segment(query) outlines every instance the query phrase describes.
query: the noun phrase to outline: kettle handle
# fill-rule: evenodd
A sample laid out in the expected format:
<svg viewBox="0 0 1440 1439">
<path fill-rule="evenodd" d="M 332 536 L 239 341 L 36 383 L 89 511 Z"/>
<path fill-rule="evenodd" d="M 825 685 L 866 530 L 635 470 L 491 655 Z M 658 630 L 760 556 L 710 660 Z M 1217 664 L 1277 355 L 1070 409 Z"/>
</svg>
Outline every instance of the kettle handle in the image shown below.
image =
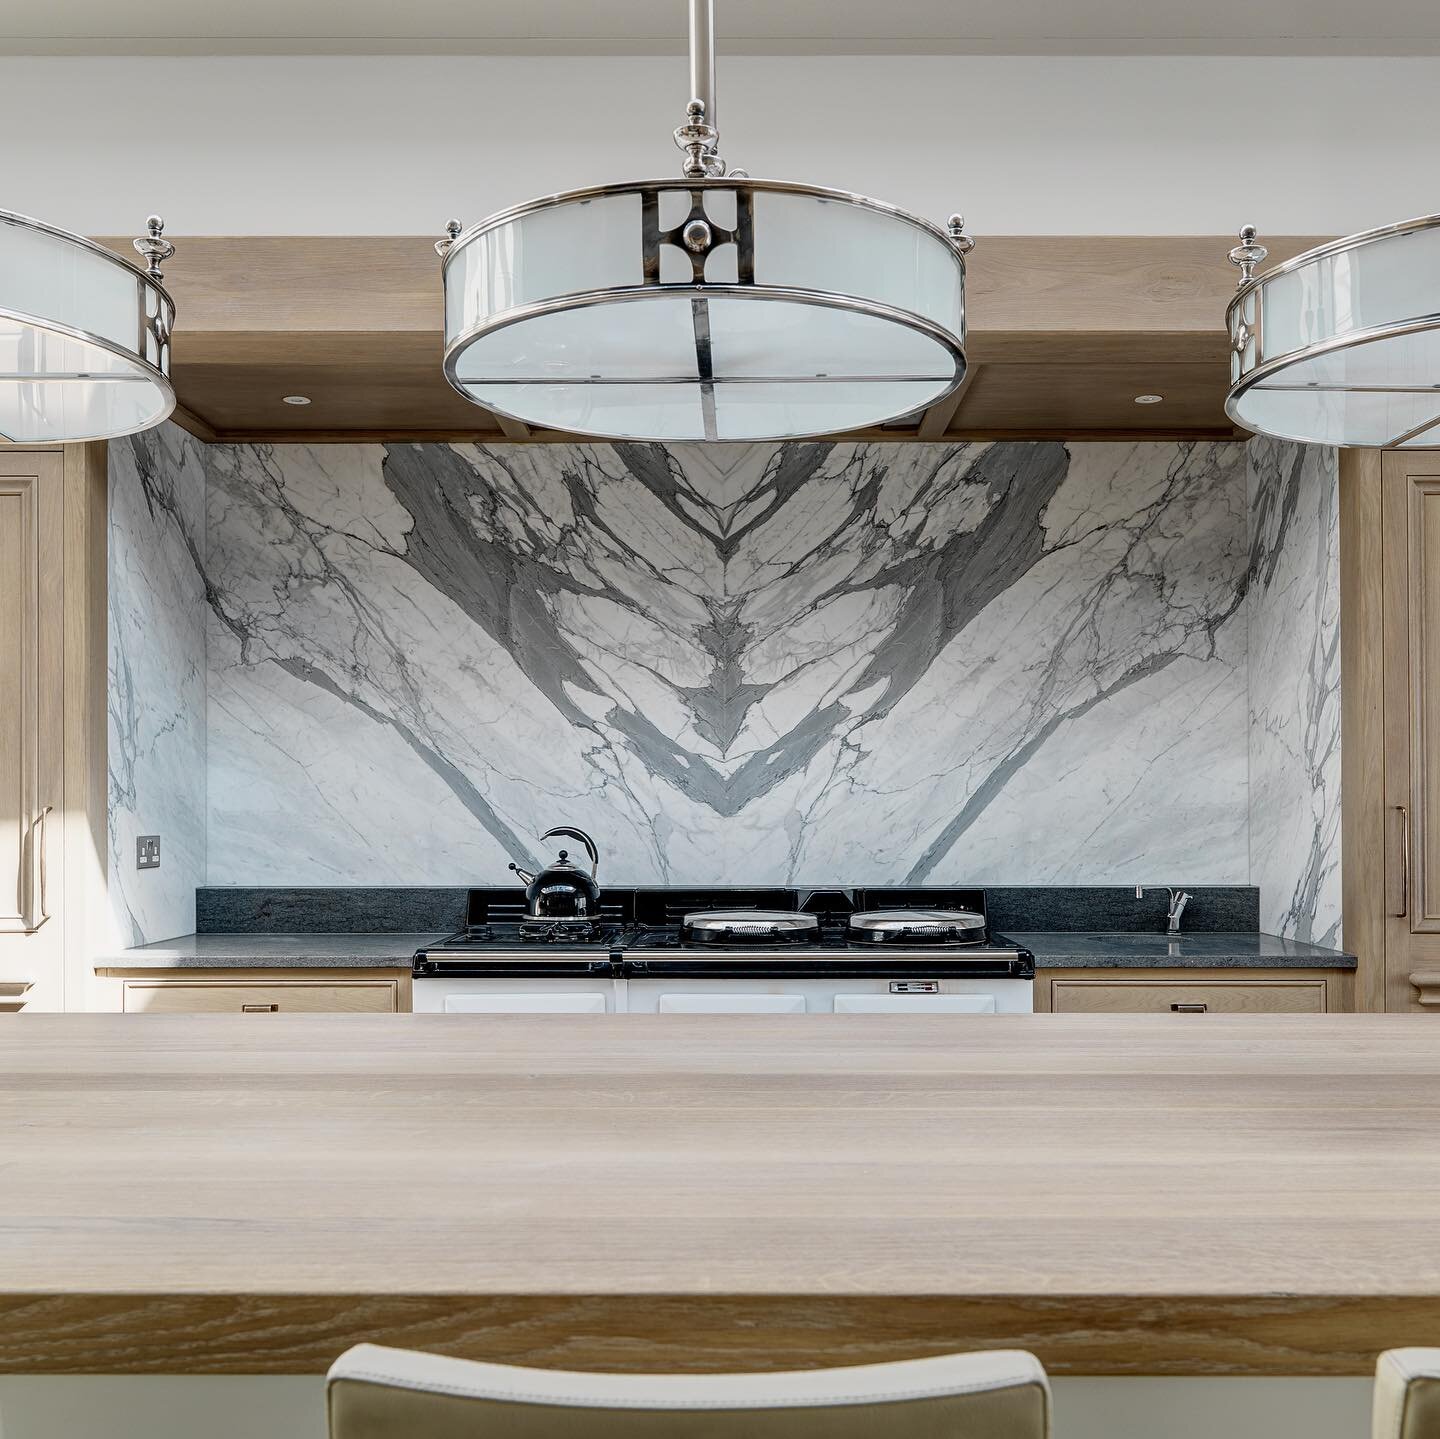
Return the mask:
<svg viewBox="0 0 1440 1439">
<path fill-rule="evenodd" d="M 563 836 L 573 838 L 584 845 L 591 863 L 591 877 L 595 877 L 598 872 L 598 850 L 593 840 L 584 832 L 570 826 L 559 826 L 549 830 L 540 837 L 542 841 L 554 837 Z"/>
</svg>

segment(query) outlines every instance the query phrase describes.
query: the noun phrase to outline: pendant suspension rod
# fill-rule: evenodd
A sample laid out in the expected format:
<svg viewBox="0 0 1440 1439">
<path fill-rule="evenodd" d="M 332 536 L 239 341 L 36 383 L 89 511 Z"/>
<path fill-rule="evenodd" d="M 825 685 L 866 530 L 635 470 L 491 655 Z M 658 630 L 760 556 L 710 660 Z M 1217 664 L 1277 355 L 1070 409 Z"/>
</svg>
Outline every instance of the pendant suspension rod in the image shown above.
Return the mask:
<svg viewBox="0 0 1440 1439">
<path fill-rule="evenodd" d="M 689 0 L 690 93 L 687 99 L 700 99 L 705 105 L 705 123 L 718 130 L 715 84 L 714 0 Z"/>
</svg>

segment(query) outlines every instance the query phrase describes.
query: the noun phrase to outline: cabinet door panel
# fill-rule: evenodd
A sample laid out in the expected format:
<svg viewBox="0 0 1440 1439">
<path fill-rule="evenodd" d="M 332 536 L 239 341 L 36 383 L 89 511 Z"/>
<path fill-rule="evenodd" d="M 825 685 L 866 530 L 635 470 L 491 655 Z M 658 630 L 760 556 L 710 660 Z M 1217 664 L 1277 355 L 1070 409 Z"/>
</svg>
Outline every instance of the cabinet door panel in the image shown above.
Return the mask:
<svg viewBox="0 0 1440 1439">
<path fill-rule="evenodd" d="M 1383 462 L 1382 567 L 1383 588 L 1385 929 L 1386 1009 L 1436 1012 L 1428 977 L 1440 970 L 1440 454 L 1428 452 L 1386 453 Z M 1365 796 L 1347 791 L 1346 805 L 1365 803 Z"/>
<path fill-rule="evenodd" d="M 39 793 L 39 476 L 0 476 L 0 929 L 25 932 L 34 928 L 38 898 L 38 878 L 32 861 Z"/>
<path fill-rule="evenodd" d="M 1408 475 L 1408 639 L 1411 693 L 1409 751 L 1410 793 L 1408 834 L 1402 831 L 1401 842 L 1409 841 L 1410 856 L 1401 855 L 1401 905 L 1405 904 L 1407 883 L 1411 933 L 1440 933 L 1440 466 L 1433 475 Z"/>
<path fill-rule="evenodd" d="M 61 993 L 60 921 L 47 922 L 60 908 L 63 877 L 61 833 L 63 802 L 61 794 L 63 651 L 63 458 L 57 453 L 0 451 L 0 983 L 26 983 L 24 999 L 6 1007 L 57 1008 Z"/>
</svg>

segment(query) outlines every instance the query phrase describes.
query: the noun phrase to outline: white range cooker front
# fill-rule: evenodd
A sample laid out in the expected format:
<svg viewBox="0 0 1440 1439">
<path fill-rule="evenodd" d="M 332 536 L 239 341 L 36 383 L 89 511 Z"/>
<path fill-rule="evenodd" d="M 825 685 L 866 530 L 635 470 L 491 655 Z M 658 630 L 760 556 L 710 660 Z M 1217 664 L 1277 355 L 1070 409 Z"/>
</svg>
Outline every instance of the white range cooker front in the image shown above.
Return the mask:
<svg viewBox="0 0 1440 1439">
<path fill-rule="evenodd" d="M 915 978 L 670 978 L 622 977 L 595 979 L 537 975 L 531 978 L 434 975 L 413 980 L 414 1012 L 545 1015 L 638 1013 L 705 1014 L 988 1014 L 1032 1012 L 1033 980 L 1013 978 L 925 978 L 925 967 L 916 965 Z"/>
<path fill-rule="evenodd" d="M 923 1014 L 935 1015 L 1029 1013 L 1033 1008 L 1033 980 L 1010 978 L 926 978 L 924 965 L 915 966 L 915 978 L 715 979 L 632 978 L 625 980 L 625 1010 L 635 1013 L 723 1014 Z"/>
</svg>

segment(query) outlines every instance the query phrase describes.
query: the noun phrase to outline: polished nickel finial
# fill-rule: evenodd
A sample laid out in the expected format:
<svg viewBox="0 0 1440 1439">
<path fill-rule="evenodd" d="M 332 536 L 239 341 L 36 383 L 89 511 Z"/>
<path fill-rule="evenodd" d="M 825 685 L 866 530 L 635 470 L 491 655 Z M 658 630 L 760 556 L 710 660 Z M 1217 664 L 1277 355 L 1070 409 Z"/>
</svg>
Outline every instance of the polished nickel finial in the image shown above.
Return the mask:
<svg viewBox="0 0 1440 1439">
<path fill-rule="evenodd" d="M 1239 232 L 1240 244 L 1232 248 L 1228 253 L 1229 262 L 1239 267 L 1240 273 L 1236 288 L 1241 288 L 1252 279 L 1256 266 L 1264 261 L 1269 252 L 1264 245 L 1257 243 L 1257 231 L 1254 225 L 1245 225 Z"/>
<path fill-rule="evenodd" d="M 952 245 L 961 255 L 965 255 L 972 251 L 976 243 L 974 239 L 965 233 L 965 224 L 963 216 L 957 212 L 949 217 L 947 224 L 947 231 Z"/>
<path fill-rule="evenodd" d="M 435 242 L 434 249 L 443 260 L 461 233 L 463 228 L 461 222 L 457 219 L 452 218 L 445 224 L 446 238 Z"/>
<path fill-rule="evenodd" d="M 687 180 L 721 176 L 727 172 L 724 163 L 717 154 L 718 131 L 706 121 L 706 107 L 703 100 L 696 98 L 689 102 L 686 109 L 686 122 L 674 131 L 675 145 L 686 153 L 682 171 Z"/>
<path fill-rule="evenodd" d="M 157 282 L 164 281 L 160 265 L 175 253 L 175 245 L 163 238 L 164 220 L 157 215 L 151 215 L 146 220 L 147 234 L 133 241 L 133 247 L 144 260 L 146 275 Z"/>
</svg>

